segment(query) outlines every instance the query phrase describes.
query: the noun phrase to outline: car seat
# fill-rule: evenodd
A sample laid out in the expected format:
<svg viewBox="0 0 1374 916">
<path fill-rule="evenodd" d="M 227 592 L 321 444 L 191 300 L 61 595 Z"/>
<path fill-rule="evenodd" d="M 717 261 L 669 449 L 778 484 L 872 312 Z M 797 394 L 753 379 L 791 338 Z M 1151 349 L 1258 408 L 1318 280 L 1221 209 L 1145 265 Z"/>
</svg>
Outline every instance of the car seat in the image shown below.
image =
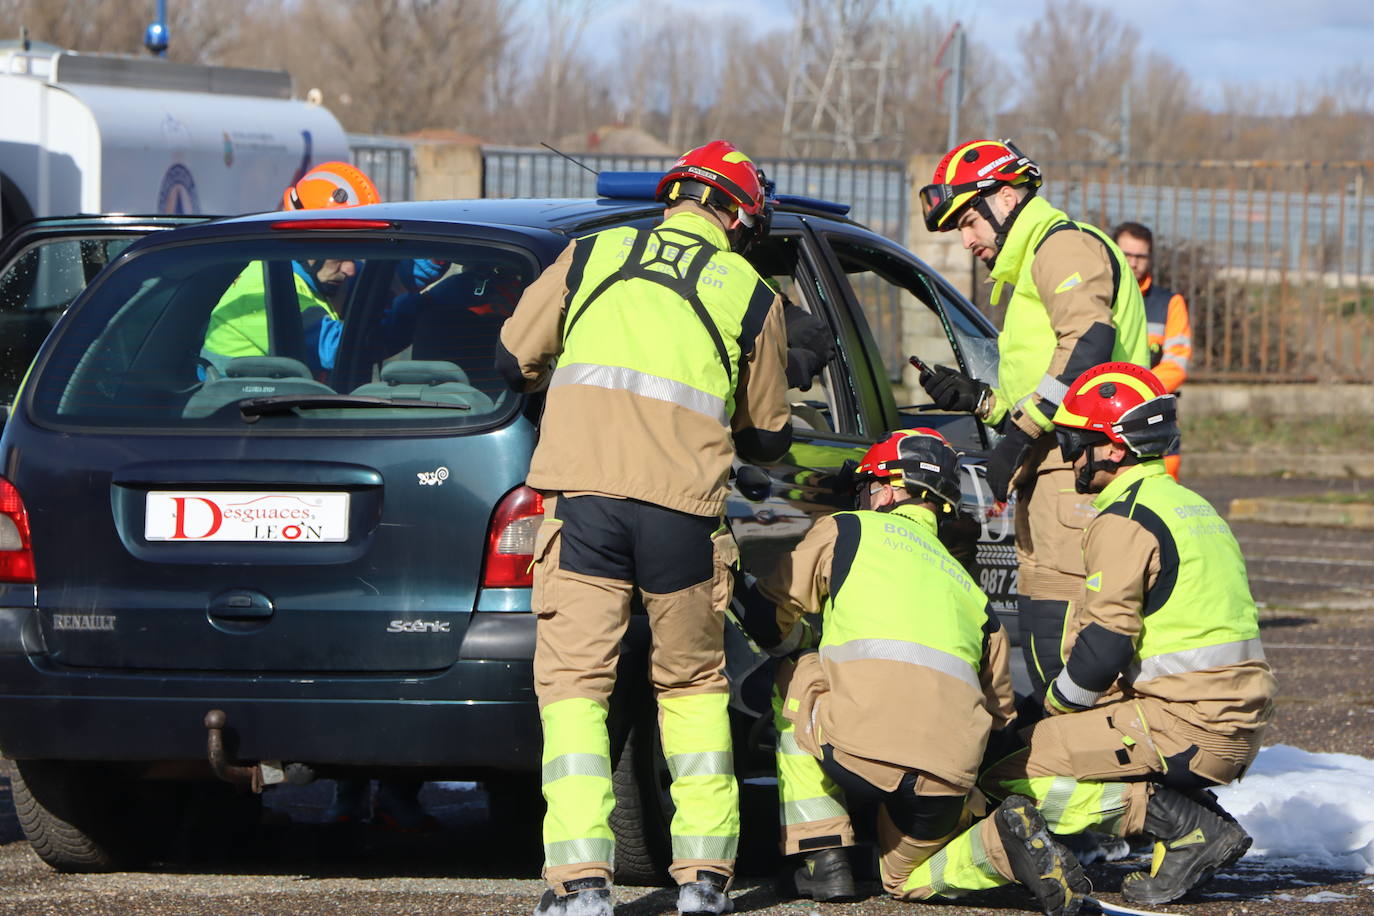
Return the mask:
<svg viewBox="0 0 1374 916">
<path fill-rule="evenodd" d="M 209 379 L 189 398 L 181 416 L 188 418 L 206 417 L 227 405 L 237 403 L 247 398 L 289 395 L 335 394 L 334 389 L 313 379 L 307 366 L 294 358 L 275 356 L 248 356 L 231 359 L 224 366 L 222 377 Z"/>
<path fill-rule="evenodd" d="M 352 395 L 423 401 L 445 404 L 466 404 L 476 411 L 488 412 L 494 409 L 494 404 L 488 396 L 470 385 L 465 371 L 454 363 L 442 360 L 397 360 L 383 366 L 380 373 L 380 381 L 367 383 L 355 389 Z"/>
</svg>

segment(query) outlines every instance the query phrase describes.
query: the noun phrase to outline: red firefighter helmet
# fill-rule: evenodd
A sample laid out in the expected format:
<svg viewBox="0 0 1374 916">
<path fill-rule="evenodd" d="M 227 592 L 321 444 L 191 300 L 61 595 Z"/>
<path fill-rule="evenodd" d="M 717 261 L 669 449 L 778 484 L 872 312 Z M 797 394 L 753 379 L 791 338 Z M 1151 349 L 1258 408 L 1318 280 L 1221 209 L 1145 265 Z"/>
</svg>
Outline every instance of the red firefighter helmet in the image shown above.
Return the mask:
<svg viewBox="0 0 1374 916">
<path fill-rule="evenodd" d="M 1001 141 L 981 139 L 964 142 L 948 152 L 936 167 L 931 184 L 921 189 L 920 196 L 926 227 L 931 232 L 948 231 L 954 229 L 963 210 L 984 193 L 1002 184 L 1038 189 L 1042 183 L 1042 174 L 1036 163 L 1022 153 L 1008 140 Z"/>
<path fill-rule="evenodd" d="M 377 188 L 364 172 L 351 164 L 339 161 L 332 161 L 318 165 L 311 169 L 295 183 L 284 190 L 282 209 L 289 210 L 349 207 L 382 202 Z"/>
<path fill-rule="evenodd" d="M 893 486 L 904 486 L 913 496 L 934 495 L 952 508 L 957 508 L 961 495 L 958 454 L 938 431 L 928 428 L 915 428 L 896 431 L 867 450 L 855 471 L 856 481 L 863 487 L 875 478 Z"/>
<path fill-rule="evenodd" d="M 716 140 L 687 152 L 668 169 L 657 186 L 655 199 L 671 204 L 684 199 L 737 210 L 741 223 L 752 227 L 755 218 L 764 210 L 764 186 L 758 169 L 749 157 L 725 140 Z"/>
<path fill-rule="evenodd" d="M 1072 383 L 1053 417 L 1065 459 L 1072 462 L 1083 449 L 1094 442 L 1108 441 L 1126 447 L 1139 457 L 1162 456 L 1179 434 L 1176 416 L 1176 398 L 1168 393 L 1152 371 L 1130 363 L 1114 362 L 1099 365 L 1084 372 Z"/>
</svg>

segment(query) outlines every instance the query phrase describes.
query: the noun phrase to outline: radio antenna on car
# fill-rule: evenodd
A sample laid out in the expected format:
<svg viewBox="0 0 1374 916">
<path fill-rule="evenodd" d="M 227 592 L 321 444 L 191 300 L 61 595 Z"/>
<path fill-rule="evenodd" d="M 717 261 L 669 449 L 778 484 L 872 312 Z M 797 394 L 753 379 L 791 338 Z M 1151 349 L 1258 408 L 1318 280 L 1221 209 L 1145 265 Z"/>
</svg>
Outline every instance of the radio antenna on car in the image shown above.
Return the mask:
<svg viewBox="0 0 1374 916">
<path fill-rule="evenodd" d="M 575 164 L 594 175 L 601 174 L 596 170 L 591 168 L 583 163 L 545 142 L 541 141 L 540 145 L 548 149 L 563 158 Z"/>
</svg>

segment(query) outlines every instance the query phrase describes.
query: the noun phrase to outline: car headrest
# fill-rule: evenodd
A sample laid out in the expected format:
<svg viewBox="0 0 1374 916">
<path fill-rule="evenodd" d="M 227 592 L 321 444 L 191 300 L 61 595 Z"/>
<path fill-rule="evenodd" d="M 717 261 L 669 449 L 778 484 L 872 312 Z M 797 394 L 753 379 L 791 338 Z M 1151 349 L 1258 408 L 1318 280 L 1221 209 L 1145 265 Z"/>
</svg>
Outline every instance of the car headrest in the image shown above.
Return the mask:
<svg viewBox="0 0 1374 916">
<path fill-rule="evenodd" d="M 468 384 L 468 377 L 462 368 L 451 362 L 440 360 L 399 360 L 381 367 L 380 379 L 390 385 L 414 384 L 435 385 L 451 382 Z"/>
<path fill-rule="evenodd" d="M 231 359 L 225 364 L 224 375 L 230 378 L 312 378 L 310 370 L 303 362 L 289 357 L 271 356 L 251 356 Z"/>
</svg>

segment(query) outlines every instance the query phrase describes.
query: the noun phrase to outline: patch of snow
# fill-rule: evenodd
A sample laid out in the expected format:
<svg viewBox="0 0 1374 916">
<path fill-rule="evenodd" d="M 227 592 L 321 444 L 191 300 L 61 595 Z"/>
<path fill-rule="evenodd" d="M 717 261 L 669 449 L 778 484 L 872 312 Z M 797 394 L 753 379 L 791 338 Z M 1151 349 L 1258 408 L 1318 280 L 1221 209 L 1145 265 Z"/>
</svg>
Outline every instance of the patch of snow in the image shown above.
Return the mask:
<svg viewBox="0 0 1374 916">
<path fill-rule="evenodd" d="M 1351 895 L 1347 895 L 1331 891 L 1321 891 L 1301 898 L 1302 902 L 1316 903 L 1321 902 L 1330 902 L 1355 898 Z"/>
<path fill-rule="evenodd" d="M 1313 753 L 1284 744 L 1263 748 L 1243 780 L 1216 791 L 1220 801 L 1255 839 L 1247 856 L 1264 858 L 1278 865 L 1353 871 L 1374 875 L 1374 760 L 1353 755 Z"/>
</svg>

